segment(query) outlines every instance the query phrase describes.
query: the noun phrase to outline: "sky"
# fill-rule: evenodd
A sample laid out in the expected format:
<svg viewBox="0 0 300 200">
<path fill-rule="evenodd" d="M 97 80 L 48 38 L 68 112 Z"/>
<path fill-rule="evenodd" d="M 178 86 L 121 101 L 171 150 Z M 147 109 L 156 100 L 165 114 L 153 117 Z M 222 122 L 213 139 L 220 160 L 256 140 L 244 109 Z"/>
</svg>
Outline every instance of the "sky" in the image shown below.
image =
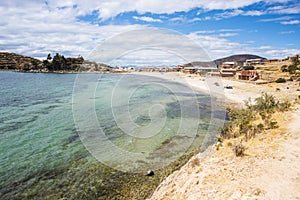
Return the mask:
<svg viewBox="0 0 300 200">
<path fill-rule="evenodd" d="M 300 0 L 288 0 L 228 0 L 224 1 L 218 0 L 133 0 L 129 1 L 119 0 L 64 0 L 12 0 L 0 2 L 0 51 L 12 52 L 41 59 L 46 59 L 48 53 L 61 53 L 67 57 L 71 56 L 89 58 L 103 44 L 110 44 L 118 38 L 121 43 L 126 44 L 125 52 L 116 59 L 107 64 L 115 63 L 124 64 L 140 64 L 152 59 L 152 64 L 174 64 L 188 61 L 180 53 L 183 49 L 187 51 L 185 55 L 199 50 L 193 48 L 187 49 L 182 47 L 182 43 L 186 44 L 192 41 L 205 51 L 207 58 L 211 60 L 237 54 L 253 54 L 269 58 L 283 58 L 300 53 Z M 158 40 L 151 36 L 153 29 L 163 31 L 167 35 L 160 35 L 164 40 Z M 147 49 L 145 46 L 156 43 L 167 45 L 164 49 Z M 134 40 L 145 42 L 144 49 L 137 50 L 133 44 Z M 177 46 L 177 53 L 169 49 L 170 45 Z M 149 32 L 140 32 L 136 34 L 135 30 L 146 30 L 150 28 Z M 173 33 L 184 37 L 172 37 Z M 107 48 L 110 52 L 115 50 L 112 48 Z"/>
</svg>

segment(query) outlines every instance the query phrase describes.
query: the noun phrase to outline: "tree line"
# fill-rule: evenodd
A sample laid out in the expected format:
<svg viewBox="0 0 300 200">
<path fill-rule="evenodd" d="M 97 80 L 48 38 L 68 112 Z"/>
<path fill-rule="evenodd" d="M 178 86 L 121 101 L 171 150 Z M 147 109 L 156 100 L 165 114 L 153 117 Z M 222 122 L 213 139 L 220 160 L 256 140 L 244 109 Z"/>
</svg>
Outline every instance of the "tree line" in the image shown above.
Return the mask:
<svg viewBox="0 0 300 200">
<path fill-rule="evenodd" d="M 65 58 L 64 55 L 59 55 L 61 54 L 57 53 L 52 57 L 50 53 L 49 53 L 46 60 L 43 60 L 43 64 L 45 68 L 46 68 L 50 71 L 54 71 L 67 70 L 65 71 L 73 70 L 75 71 L 79 69 L 81 64 L 85 61 L 84 60 L 82 56 L 78 56 L 78 58 Z"/>
</svg>

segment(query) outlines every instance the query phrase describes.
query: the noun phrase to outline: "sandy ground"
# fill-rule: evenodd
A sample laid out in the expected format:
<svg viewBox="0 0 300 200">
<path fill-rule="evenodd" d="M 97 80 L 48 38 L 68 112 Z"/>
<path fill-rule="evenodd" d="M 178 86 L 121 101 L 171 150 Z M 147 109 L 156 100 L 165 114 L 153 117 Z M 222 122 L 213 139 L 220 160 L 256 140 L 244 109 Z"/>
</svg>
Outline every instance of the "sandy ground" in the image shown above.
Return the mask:
<svg viewBox="0 0 300 200">
<path fill-rule="evenodd" d="M 209 148 L 206 152 L 196 155 L 184 166 L 180 170 L 175 172 L 165 179 L 155 191 L 150 199 L 154 200 L 159 199 L 203 199 L 222 200 L 229 199 L 233 200 L 244 199 L 272 199 L 277 200 L 296 199 L 300 199 L 300 122 L 300 106 L 295 106 L 292 111 L 276 116 L 279 122 L 280 128 L 266 131 L 257 135 L 255 138 L 243 144 L 246 148 L 246 155 L 242 157 L 237 157 L 233 154 L 231 145 L 239 142 L 237 138 L 226 141 L 224 145 L 218 150 L 213 146 Z M 150 75 L 184 83 L 201 90 L 223 96 L 227 102 L 233 101 L 241 103 L 250 97 L 254 98 L 260 96 L 262 92 L 266 92 L 271 93 L 283 99 L 293 99 L 298 97 L 299 93 L 293 92 L 290 90 L 284 90 L 285 86 L 282 86 L 281 90 L 276 92 L 276 88 L 228 80 L 199 80 L 199 77 L 184 77 L 176 73 L 168 73 L 168 75 L 159 73 L 151 73 Z M 222 89 L 228 85 L 233 86 L 233 89 Z M 215 83 L 219 81 L 219 85 Z"/>
<path fill-rule="evenodd" d="M 266 93 L 274 95 L 282 100 L 290 100 L 297 99 L 300 94 L 300 91 L 295 90 L 299 88 L 297 83 L 288 83 L 277 85 L 272 84 L 264 85 L 259 85 L 236 81 L 231 79 L 213 78 L 202 78 L 198 76 L 189 75 L 185 75 L 180 73 L 171 72 L 167 73 L 151 72 L 135 72 L 135 74 L 153 76 L 173 81 L 179 82 L 183 84 L 187 84 L 195 89 L 199 90 L 224 98 L 227 103 L 231 103 L 234 102 L 238 103 L 242 103 L 250 98 L 254 99 L 257 97 L 261 96 L 262 93 Z M 232 86 L 234 89 L 226 89 L 225 86 Z M 276 90 L 278 87 L 280 90 Z"/>
</svg>

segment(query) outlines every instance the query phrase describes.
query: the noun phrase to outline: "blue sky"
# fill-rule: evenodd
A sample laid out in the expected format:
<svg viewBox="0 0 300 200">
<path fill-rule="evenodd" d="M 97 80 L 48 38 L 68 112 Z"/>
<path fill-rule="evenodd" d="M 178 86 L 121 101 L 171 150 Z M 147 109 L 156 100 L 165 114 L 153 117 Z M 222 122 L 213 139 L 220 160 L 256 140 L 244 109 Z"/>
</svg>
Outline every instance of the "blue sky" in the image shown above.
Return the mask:
<svg viewBox="0 0 300 200">
<path fill-rule="evenodd" d="M 58 52 L 70 56 L 76 56 L 80 55 L 87 57 L 100 44 L 118 34 L 141 28 L 158 28 L 174 30 L 194 41 L 206 51 L 210 58 L 214 59 L 231 55 L 246 53 L 255 54 L 269 58 L 282 58 L 300 53 L 300 1 L 278 0 L 268 0 L 264 1 L 254 0 L 228 0 L 224 1 L 216 0 L 167 0 L 163 1 L 153 0 L 112 1 L 108 0 L 97 1 L 89 0 L 68 0 L 64 1 L 54 0 L 43 1 L 33 0 L 13 0 L 0 2 L 0 51 L 14 52 L 38 58 L 45 58 L 49 52 L 53 53 Z"/>
</svg>

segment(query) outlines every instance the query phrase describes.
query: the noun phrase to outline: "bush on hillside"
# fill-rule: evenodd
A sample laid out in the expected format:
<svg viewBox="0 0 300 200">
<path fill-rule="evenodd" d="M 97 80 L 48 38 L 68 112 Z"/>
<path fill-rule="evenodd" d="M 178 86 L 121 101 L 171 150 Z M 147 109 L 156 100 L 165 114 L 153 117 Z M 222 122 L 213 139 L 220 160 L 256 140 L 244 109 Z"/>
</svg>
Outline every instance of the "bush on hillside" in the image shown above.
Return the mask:
<svg viewBox="0 0 300 200">
<path fill-rule="evenodd" d="M 279 83 L 285 83 L 286 81 L 287 80 L 283 78 L 279 78 L 274 82 Z"/>
<path fill-rule="evenodd" d="M 282 67 L 281 65 L 281 71 L 284 72 L 288 72 L 288 66 L 287 65 L 283 65 Z"/>
<path fill-rule="evenodd" d="M 279 127 L 276 121 L 272 119 L 273 113 L 277 112 L 277 111 L 281 112 L 285 111 L 289 109 L 292 104 L 286 101 L 282 102 L 279 101 L 272 95 L 266 93 L 252 101 L 249 98 L 249 100 L 245 102 L 246 108 L 242 109 L 228 109 L 228 114 L 230 118 L 228 125 L 221 130 L 220 137 L 227 139 L 232 138 L 236 138 L 240 136 L 245 136 L 246 141 L 247 140 L 254 137 L 257 133 L 269 129 L 273 129 Z"/>
<path fill-rule="evenodd" d="M 254 70 L 256 68 L 253 66 L 244 66 L 243 69 L 246 70 Z"/>
<path fill-rule="evenodd" d="M 239 143 L 233 146 L 233 150 L 236 156 L 239 157 L 246 155 L 245 154 L 245 150 L 247 149 L 243 146 L 242 142 L 239 142 Z"/>
</svg>

